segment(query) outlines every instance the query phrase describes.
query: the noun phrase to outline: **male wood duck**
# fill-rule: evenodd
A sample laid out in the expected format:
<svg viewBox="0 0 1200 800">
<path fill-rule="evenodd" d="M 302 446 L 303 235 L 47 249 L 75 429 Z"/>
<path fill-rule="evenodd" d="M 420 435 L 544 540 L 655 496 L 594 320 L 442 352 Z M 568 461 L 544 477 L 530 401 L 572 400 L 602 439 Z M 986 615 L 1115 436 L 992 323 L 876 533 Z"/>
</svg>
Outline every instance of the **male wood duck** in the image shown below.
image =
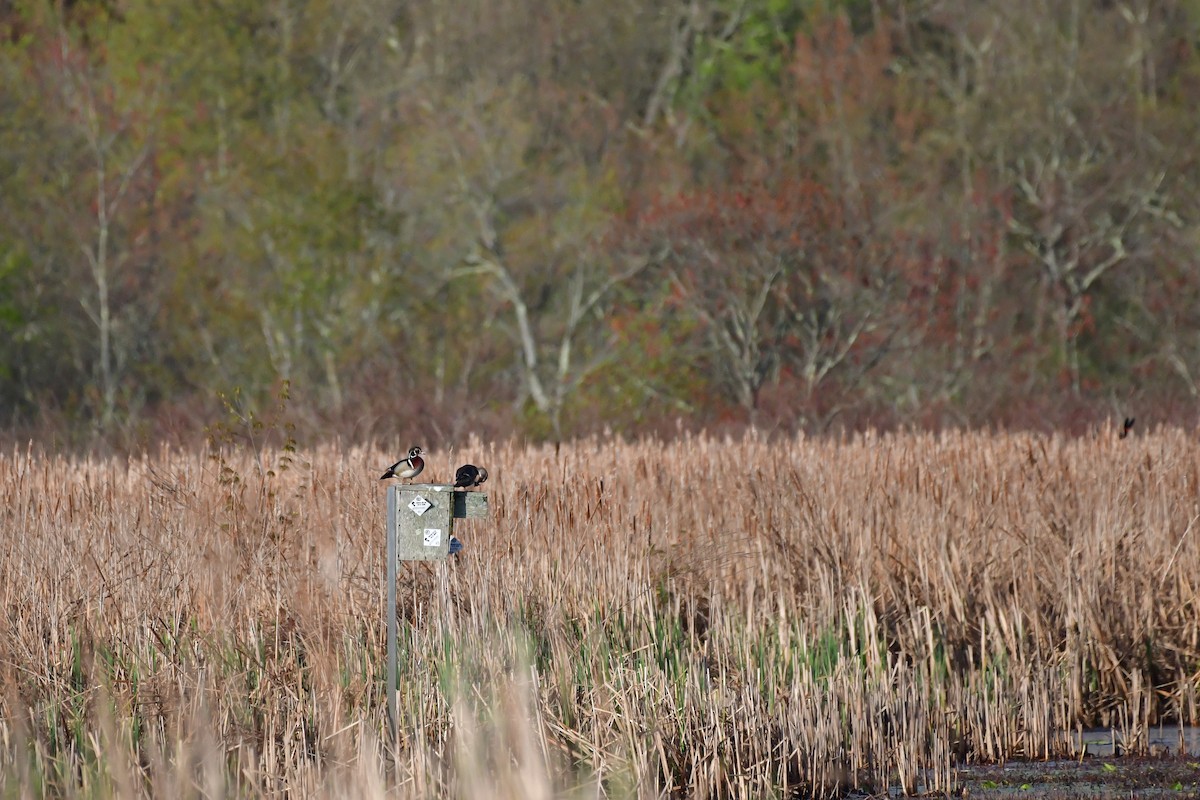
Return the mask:
<svg viewBox="0 0 1200 800">
<path fill-rule="evenodd" d="M 424 469 L 424 461 L 421 455 L 423 451 L 421 447 L 415 446 L 410 449 L 407 457 L 398 461 L 389 467 L 381 477 L 381 480 L 393 477 L 404 479 L 412 479 L 419 475 Z M 404 469 L 396 471 L 402 465 L 408 465 Z"/>
</svg>

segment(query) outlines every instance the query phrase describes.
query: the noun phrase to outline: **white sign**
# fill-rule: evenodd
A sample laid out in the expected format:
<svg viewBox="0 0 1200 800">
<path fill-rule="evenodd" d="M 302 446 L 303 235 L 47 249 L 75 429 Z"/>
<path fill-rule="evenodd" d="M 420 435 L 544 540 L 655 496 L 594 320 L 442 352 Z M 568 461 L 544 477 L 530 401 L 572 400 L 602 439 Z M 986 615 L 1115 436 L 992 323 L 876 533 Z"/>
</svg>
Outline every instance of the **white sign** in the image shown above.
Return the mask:
<svg viewBox="0 0 1200 800">
<path fill-rule="evenodd" d="M 420 495 L 418 495 L 408 504 L 410 509 L 417 515 L 420 516 L 424 514 L 428 509 L 432 507 L 432 504 Z"/>
<path fill-rule="evenodd" d="M 426 528 L 424 531 L 424 546 L 429 547 L 439 547 L 441 542 L 442 529 Z"/>
</svg>

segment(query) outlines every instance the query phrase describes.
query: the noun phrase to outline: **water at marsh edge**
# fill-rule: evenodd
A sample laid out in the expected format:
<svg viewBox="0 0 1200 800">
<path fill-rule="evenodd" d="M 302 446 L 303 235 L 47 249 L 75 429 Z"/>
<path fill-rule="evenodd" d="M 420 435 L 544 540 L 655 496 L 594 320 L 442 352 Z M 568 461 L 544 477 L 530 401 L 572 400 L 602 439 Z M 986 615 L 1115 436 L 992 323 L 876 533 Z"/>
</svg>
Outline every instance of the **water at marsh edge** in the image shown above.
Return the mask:
<svg viewBox="0 0 1200 800">
<path fill-rule="evenodd" d="M 1150 754 L 1185 754 L 1200 757 L 1200 727 L 1181 727 L 1173 725 L 1152 726 L 1147 734 Z M 1077 748 L 1082 741 L 1086 756 L 1108 757 L 1123 754 L 1126 750 L 1124 743 L 1129 737 L 1120 731 L 1105 729 L 1072 733 L 1072 739 Z"/>
<path fill-rule="evenodd" d="M 957 774 L 961 797 L 1032 800 L 1051 798 L 1058 800 L 1126 800 L 1131 797 L 1171 800 L 1193 800 L 1200 797 L 1200 733 L 1200 727 L 1164 726 L 1152 727 L 1147 737 L 1150 756 L 1126 756 L 1125 741 L 1131 737 L 1109 729 L 1074 732 L 1070 735 L 1076 747 L 1083 749 L 1079 758 L 1048 761 L 1012 761 L 1002 765 L 972 765 L 960 767 Z M 894 798 L 903 795 L 899 787 L 892 787 L 888 794 Z"/>
</svg>

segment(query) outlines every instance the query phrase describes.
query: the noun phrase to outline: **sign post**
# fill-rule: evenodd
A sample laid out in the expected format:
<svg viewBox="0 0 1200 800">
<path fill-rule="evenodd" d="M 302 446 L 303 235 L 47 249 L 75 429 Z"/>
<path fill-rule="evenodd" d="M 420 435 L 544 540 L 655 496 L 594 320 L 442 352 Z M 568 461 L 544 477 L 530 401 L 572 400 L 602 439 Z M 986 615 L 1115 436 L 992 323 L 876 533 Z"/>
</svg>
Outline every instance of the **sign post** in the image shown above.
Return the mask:
<svg viewBox="0 0 1200 800">
<path fill-rule="evenodd" d="M 456 491 L 450 484 L 407 484 L 389 486 L 387 490 L 387 606 L 385 613 L 387 624 L 387 665 L 386 682 L 389 725 L 393 746 L 398 742 L 398 713 L 396 696 L 398 632 L 397 607 L 397 577 L 399 561 L 446 561 L 450 551 L 450 541 L 455 519 L 486 517 L 488 512 L 487 494 L 477 492 Z"/>
</svg>

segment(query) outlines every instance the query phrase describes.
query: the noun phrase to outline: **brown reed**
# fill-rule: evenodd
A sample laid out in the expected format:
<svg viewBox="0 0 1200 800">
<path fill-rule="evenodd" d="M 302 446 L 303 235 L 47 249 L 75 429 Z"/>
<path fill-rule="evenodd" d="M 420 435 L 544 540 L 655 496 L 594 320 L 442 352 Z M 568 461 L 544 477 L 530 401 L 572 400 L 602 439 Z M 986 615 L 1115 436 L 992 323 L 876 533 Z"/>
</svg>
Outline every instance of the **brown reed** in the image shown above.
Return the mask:
<svg viewBox="0 0 1200 800">
<path fill-rule="evenodd" d="M 401 565 L 400 742 L 386 741 L 383 641 L 383 489 L 376 475 L 394 456 L 373 447 L 324 447 L 304 452 L 162 451 L 122 461 L 11 453 L 0 462 L 0 793 L 119 797 L 178 796 L 728 797 L 835 794 L 850 788 L 950 791 L 959 763 L 1070 755 L 1074 727 L 1116 724 L 1144 746 L 1149 726 L 1164 719 L 1195 724 L 1200 683 L 1200 456 L 1189 431 L 1161 430 L 1119 441 L 1112 430 L 1085 437 L 969 433 L 866 435 L 843 439 L 685 438 L 668 444 L 597 439 L 556 447 L 470 442 L 456 453 L 432 453 L 424 478 L 448 480 L 463 459 L 489 467 L 490 519 L 461 523 L 465 554 L 445 565 Z"/>
</svg>

